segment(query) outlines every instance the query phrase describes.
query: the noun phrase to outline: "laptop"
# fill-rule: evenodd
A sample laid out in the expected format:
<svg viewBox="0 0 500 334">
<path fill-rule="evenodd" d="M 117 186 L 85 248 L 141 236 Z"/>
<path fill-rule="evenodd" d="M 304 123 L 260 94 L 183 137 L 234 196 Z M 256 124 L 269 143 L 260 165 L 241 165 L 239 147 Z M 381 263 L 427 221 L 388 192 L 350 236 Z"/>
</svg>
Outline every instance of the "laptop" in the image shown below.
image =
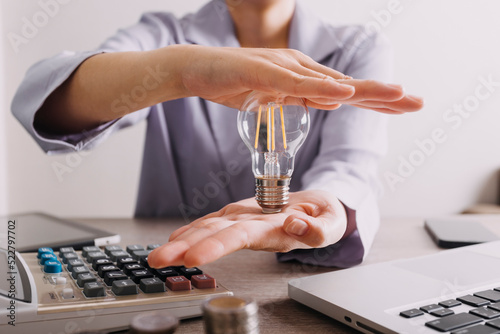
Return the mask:
<svg viewBox="0 0 500 334">
<path fill-rule="evenodd" d="M 431 334 L 444 333 L 463 334 L 486 333 L 500 333 L 500 241 L 486 243 L 448 250 L 426 256 L 356 267 L 292 280 L 288 284 L 288 295 L 293 299 L 364 333 L 427 333 Z"/>
</svg>

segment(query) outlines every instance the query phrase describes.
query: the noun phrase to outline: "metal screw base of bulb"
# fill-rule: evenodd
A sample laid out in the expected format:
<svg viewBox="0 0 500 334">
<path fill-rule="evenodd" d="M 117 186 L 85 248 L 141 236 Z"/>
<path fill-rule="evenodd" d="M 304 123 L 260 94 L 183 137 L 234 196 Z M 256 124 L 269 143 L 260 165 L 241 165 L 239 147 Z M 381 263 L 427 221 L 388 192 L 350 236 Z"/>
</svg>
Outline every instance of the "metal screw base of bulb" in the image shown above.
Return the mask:
<svg viewBox="0 0 500 334">
<path fill-rule="evenodd" d="M 281 212 L 282 207 L 288 203 L 289 195 L 289 191 L 290 177 L 283 177 L 281 178 L 256 178 L 256 201 L 262 208 L 263 213 L 276 213 Z"/>
</svg>

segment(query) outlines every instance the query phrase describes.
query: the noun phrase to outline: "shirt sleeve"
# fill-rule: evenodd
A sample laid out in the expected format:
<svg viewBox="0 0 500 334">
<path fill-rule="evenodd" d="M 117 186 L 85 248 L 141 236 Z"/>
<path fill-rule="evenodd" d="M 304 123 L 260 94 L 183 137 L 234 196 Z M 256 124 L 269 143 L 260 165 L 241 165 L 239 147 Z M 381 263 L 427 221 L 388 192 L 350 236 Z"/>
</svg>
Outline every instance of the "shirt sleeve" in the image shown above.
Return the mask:
<svg viewBox="0 0 500 334">
<path fill-rule="evenodd" d="M 347 214 L 348 225 L 357 227 L 354 231 L 335 244 L 319 249 L 299 249 L 277 255 L 280 261 L 296 260 L 307 263 L 325 266 L 348 267 L 361 263 L 371 246 L 379 225 L 378 197 L 382 188 L 378 178 L 378 163 L 387 150 L 387 138 L 386 115 L 377 112 L 345 105 L 337 110 L 328 112 L 322 130 L 319 153 L 312 166 L 302 177 L 303 190 L 319 189 L 331 192 L 343 203 Z M 392 76 L 392 49 L 388 41 L 382 34 L 366 36 L 363 42 L 358 42 L 344 52 L 351 60 L 344 73 L 358 79 L 371 79 L 389 82 Z"/>
<path fill-rule="evenodd" d="M 95 50 L 83 52 L 64 51 L 55 56 L 41 61 L 35 64 L 27 71 L 26 75 L 16 93 L 12 102 L 11 109 L 13 114 L 44 151 L 50 154 L 71 152 L 94 147 L 115 131 L 134 124 L 147 117 L 150 108 L 139 110 L 121 118 L 101 125 L 93 129 L 80 133 L 64 135 L 55 135 L 41 131 L 34 126 L 34 117 L 49 95 L 68 79 L 75 70 L 87 59 L 98 54 L 108 52 L 133 51 L 145 51 L 172 44 L 171 31 L 177 27 L 174 17 L 169 14 L 162 14 L 148 13 L 143 15 L 138 23 L 126 29 L 119 30 L 116 34 L 107 40 Z"/>
</svg>

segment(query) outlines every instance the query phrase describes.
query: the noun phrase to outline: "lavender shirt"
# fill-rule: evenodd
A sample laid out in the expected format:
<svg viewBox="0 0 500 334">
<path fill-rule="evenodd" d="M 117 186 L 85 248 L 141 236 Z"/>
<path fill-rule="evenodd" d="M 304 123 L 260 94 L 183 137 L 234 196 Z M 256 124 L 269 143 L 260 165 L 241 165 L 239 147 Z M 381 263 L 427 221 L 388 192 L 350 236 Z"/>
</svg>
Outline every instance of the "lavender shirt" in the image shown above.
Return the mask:
<svg viewBox="0 0 500 334">
<path fill-rule="evenodd" d="M 43 149 L 50 154 L 73 152 L 94 147 L 103 141 L 114 132 L 147 118 L 147 128 L 139 190 L 135 215 L 143 217 L 155 217 L 182 216 L 188 220 L 217 210 L 231 202 L 254 196 L 254 177 L 251 170 L 250 154 L 238 135 L 236 124 L 236 110 L 195 97 L 165 102 L 133 113 L 85 133 L 57 136 L 37 130 L 33 124 L 34 115 L 49 95 L 70 76 L 73 71 L 90 56 L 104 52 L 152 50 L 174 44 L 190 44 L 239 47 L 230 15 L 223 0 L 211 1 L 197 12 L 178 19 L 168 13 L 146 13 L 136 25 L 119 31 L 95 50 L 87 52 L 65 52 L 40 62 L 30 68 L 12 103 L 12 112 Z M 320 265 L 346 267 L 360 263 L 370 247 L 379 224 L 377 163 L 386 150 L 386 122 L 383 114 L 342 105 L 336 112 L 310 109 L 311 129 L 303 146 L 297 154 L 295 169 L 291 183 L 291 191 L 321 189 L 334 193 L 348 209 L 348 219 L 357 223 L 357 230 L 338 243 L 322 249 L 299 250 L 277 255 L 280 260 L 297 260 Z M 379 35 L 367 35 L 361 27 L 349 26 L 336 27 L 324 23 L 299 2 L 294 13 L 289 35 L 289 47 L 307 54 L 316 61 L 356 78 L 366 78 L 389 81 L 391 74 L 391 51 L 386 40 Z M 155 67 L 145 70 L 149 77 L 146 87 L 166 78 Z M 117 99 L 114 108 L 128 107 L 142 94 L 139 88 L 130 99 Z"/>
</svg>

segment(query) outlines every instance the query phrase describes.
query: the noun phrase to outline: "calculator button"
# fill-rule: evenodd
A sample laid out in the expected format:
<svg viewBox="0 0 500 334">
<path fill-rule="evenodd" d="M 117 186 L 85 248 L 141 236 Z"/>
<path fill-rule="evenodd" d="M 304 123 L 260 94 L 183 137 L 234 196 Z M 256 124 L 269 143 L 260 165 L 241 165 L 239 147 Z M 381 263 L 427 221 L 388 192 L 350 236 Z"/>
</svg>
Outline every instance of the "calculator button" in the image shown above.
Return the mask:
<svg viewBox="0 0 500 334">
<path fill-rule="evenodd" d="M 80 259 L 73 259 L 68 261 L 68 266 L 67 266 L 69 271 L 73 271 L 71 270 L 75 267 L 83 266 L 85 265 L 83 261 Z"/>
<path fill-rule="evenodd" d="M 115 264 L 109 259 L 105 258 L 95 259 L 92 263 L 92 268 L 96 271 L 98 271 L 99 267 L 105 265 L 111 265 Z"/>
<path fill-rule="evenodd" d="M 158 278 L 154 277 L 152 278 L 145 278 L 140 280 L 140 289 L 145 293 L 151 293 L 164 292 L 165 290 L 165 283 Z"/>
<path fill-rule="evenodd" d="M 52 253 L 43 253 L 40 258 L 40 264 L 43 265 L 44 265 L 46 261 L 50 260 L 54 260 L 57 261 L 57 257 Z"/>
<path fill-rule="evenodd" d="M 469 295 L 468 295 L 461 297 L 457 298 L 457 300 L 463 302 L 463 303 L 468 305 L 477 307 L 484 306 L 489 304 L 491 303 L 487 300 L 475 296 Z"/>
<path fill-rule="evenodd" d="M 428 322 L 425 325 L 438 331 L 445 332 L 453 330 L 467 326 L 473 324 L 478 323 L 482 321 L 482 319 L 478 317 L 468 313 L 459 313 Z"/>
<path fill-rule="evenodd" d="M 427 306 L 420 307 L 420 311 L 421 310 L 425 312 L 428 313 L 441 309 L 442 307 L 436 304 L 431 304 L 429 305 L 425 305 Z"/>
<path fill-rule="evenodd" d="M 123 250 L 120 246 L 116 245 L 109 245 L 111 246 L 106 246 L 104 249 L 105 255 L 106 253 L 109 257 L 110 255 L 110 253 L 116 251 L 123 251 Z"/>
<path fill-rule="evenodd" d="M 149 254 L 152 251 L 150 250 L 137 250 L 131 253 L 133 258 L 139 261 L 142 258 L 146 258 Z"/>
<path fill-rule="evenodd" d="M 137 284 L 139 284 L 140 280 L 146 278 L 151 278 L 155 276 L 148 270 L 146 269 L 144 270 L 140 270 L 132 271 L 129 275 L 132 280 Z"/>
<path fill-rule="evenodd" d="M 134 259 L 131 257 L 127 257 L 125 258 L 121 258 L 116 261 L 117 262 L 117 266 L 121 269 L 127 264 L 138 264 L 138 261 Z"/>
<path fill-rule="evenodd" d="M 56 285 L 64 285 L 68 282 L 67 281 L 66 277 L 56 277 L 55 282 Z"/>
<path fill-rule="evenodd" d="M 473 309 L 468 312 L 475 315 L 489 320 L 489 319 L 493 319 L 499 317 L 500 317 L 500 312 L 492 309 L 490 308 L 480 307 L 482 308 Z"/>
<path fill-rule="evenodd" d="M 44 263 L 44 272 L 47 273 L 61 273 L 62 271 L 62 266 L 60 262 L 56 260 L 50 260 Z"/>
<path fill-rule="evenodd" d="M 135 244 L 137 245 L 129 245 L 126 247 L 126 251 L 130 253 L 131 254 L 135 251 L 144 250 L 144 247 L 141 245 Z"/>
<path fill-rule="evenodd" d="M 63 253 L 64 257 L 62 257 L 62 259 L 63 263 L 68 264 L 69 260 L 78 259 L 78 255 L 75 253 Z"/>
<path fill-rule="evenodd" d="M 450 300 L 446 300 L 439 303 L 440 306 L 447 308 L 455 307 L 461 305 L 462 303 L 458 301 L 453 299 L 448 299 Z"/>
<path fill-rule="evenodd" d="M 37 258 L 40 259 L 42 254 L 49 253 L 54 254 L 54 252 L 52 248 L 48 247 L 42 247 L 38 249 L 38 251 Z"/>
<path fill-rule="evenodd" d="M 146 268 L 151 269 L 151 267 L 149 265 L 148 261 L 148 257 L 142 257 L 139 259 L 139 263 Z"/>
<path fill-rule="evenodd" d="M 86 256 L 87 261 L 90 265 L 96 259 L 108 258 L 108 256 L 102 252 L 101 251 L 98 251 L 94 252 L 88 252 Z"/>
<path fill-rule="evenodd" d="M 116 262 L 118 259 L 130 257 L 130 254 L 122 250 L 120 251 L 114 251 L 110 253 L 110 257 L 113 262 Z"/>
<path fill-rule="evenodd" d="M 127 264 L 121 269 L 123 270 L 125 274 L 129 275 L 133 272 L 131 271 L 140 270 L 145 270 L 146 268 L 137 263 L 132 263 L 134 264 Z"/>
<path fill-rule="evenodd" d="M 198 268 L 194 267 L 192 268 L 180 267 L 180 271 L 179 273 L 189 279 L 194 275 L 201 275 L 204 273 Z"/>
<path fill-rule="evenodd" d="M 77 285 L 81 288 L 83 288 L 84 287 L 85 283 L 96 282 L 97 280 L 97 278 L 91 273 L 82 273 L 77 276 Z"/>
<path fill-rule="evenodd" d="M 88 255 L 88 253 L 95 252 L 99 252 L 102 250 L 99 247 L 95 246 L 86 246 L 82 248 L 82 255 L 83 257 L 87 257 Z"/>
<path fill-rule="evenodd" d="M 98 274 L 100 277 L 104 277 L 104 276 L 107 272 L 120 271 L 118 267 L 114 265 L 102 265 L 104 266 L 100 266 L 98 270 Z"/>
<path fill-rule="evenodd" d="M 74 253 L 75 251 L 76 250 L 72 247 L 61 247 L 59 250 L 59 256 L 62 257 L 63 253 Z"/>
<path fill-rule="evenodd" d="M 94 298 L 95 297 L 101 297 L 105 296 L 105 288 L 103 284 L 99 282 L 88 282 L 90 283 L 85 283 L 84 286 L 83 292 L 86 297 Z"/>
<path fill-rule="evenodd" d="M 499 302 L 500 300 L 500 291 L 490 290 L 485 290 L 487 291 L 483 291 L 475 293 L 474 292 L 474 296 L 475 296 L 488 300 L 492 302 Z"/>
<path fill-rule="evenodd" d="M 493 327 L 497 329 L 500 329 L 500 319 L 496 319 L 491 321 L 486 322 L 486 325 Z"/>
<path fill-rule="evenodd" d="M 122 271 L 114 271 L 112 272 L 106 272 L 104 276 L 104 282 L 109 286 L 111 286 L 114 281 L 123 280 L 129 279 L 128 278 L 127 274 L 126 276 Z"/>
<path fill-rule="evenodd" d="M 170 290 L 175 291 L 190 290 L 191 288 L 191 283 L 186 277 L 182 276 L 176 276 L 172 277 L 167 277 L 165 284 Z"/>
<path fill-rule="evenodd" d="M 411 318 L 423 315 L 424 313 L 424 312 L 418 309 L 411 309 L 409 310 L 400 312 L 400 316 L 407 318 Z"/>
<path fill-rule="evenodd" d="M 160 244 L 151 244 L 147 245 L 147 250 L 153 250 L 161 246 Z"/>
<path fill-rule="evenodd" d="M 212 277 L 208 275 L 204 274 L 200 275 L 194 275 L 191 277 L 191 281 L 194 287 L 201 289 L 216 288 L 216 280 Z"/>
<path fill-rule="evenodd" d="M 72 277 L 75 279 L 77 279 L 78 275 L 81 274 L 85 273 L 89 273 L 89 269 L 85 266 L 81 266 L 77 267 L 74 267 L 72 270 Z"/>
<path fill-rule="evenodd" d="M 179 276 L 179 273 L 172 268 L 170 267 L 165 267 L 167 268 L 158 269 L 154 270 L 155 275 L 163 281 L 165 281 L 167 277 L 178 276 Z"/>
<path fill-rule="evenodd" d="M 74 298 L 74 292 L 72 288 L 64 288 L 61 293 L 62 298 L 65 299 L 70 299 Z"/>
<path fill-rule="evenodd" d="M 138 290 L 137 286 L 133 281 L 129 279 L 124 279 L 126 280 L 117 280 L 113 281 L 112 286 L 112 292 L 116 295 L 118 296 L 123 295 L 129 295 L 138 294 Z"/>
</svg>

